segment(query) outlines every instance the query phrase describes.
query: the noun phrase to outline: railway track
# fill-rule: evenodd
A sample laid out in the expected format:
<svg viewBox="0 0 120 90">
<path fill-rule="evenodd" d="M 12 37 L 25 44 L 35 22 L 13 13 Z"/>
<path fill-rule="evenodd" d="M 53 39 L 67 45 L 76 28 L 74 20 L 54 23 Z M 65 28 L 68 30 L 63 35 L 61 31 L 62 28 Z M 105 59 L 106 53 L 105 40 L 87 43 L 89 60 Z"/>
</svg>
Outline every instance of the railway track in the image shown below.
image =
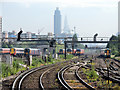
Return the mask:
<svg viewBox="0 0 120 90">
<path fill-rule="evenodd" d="M 15 89 L 20 90 L 22 89 L 22 84 L 26 77 L 27 77 L 31 74 L 37 71 L 39 72 L 39 70 L 44 69 L 50 66 L 41 66 L 43 67 L 36 68 L 26 71 L 18 76 L 13 83 L 12 88 L 12 90 L 17 90 Z"/>
<path fill-rule="evenodd" d="M 53 70 L 50 72 L 53 72 L 58 69 L 59 71 L 58 66 L 60 68 L 67 64 L 73 63 L 74 61 L 75 60 L 70 60 L 68 61 L 60 62 L 55 64 L 44 66 L 37 68 L 36 68 L 26 71 L 18 76 L 14 81 L 12 86 L 12 90 L 16 90 L 17 88 L 17 90 L 28 89 L 41 89 L 39 88 L 43 89 L 43 87 L 44 86 L 40 85 L 40 81 L 41 83 L 42 79 L 40 79 L 40 76 L 45 76 L 43 75 L 49 71 L 49 70 Z M 56 73 L 52 75 L 48 75 L 50 76 L 52 76 L 56 77 Z M 47 79 L 51 81 L 53 80 Z M 53 88 L 55 87 L 51 87 L 49 88 Z M 50 87 L 45 87 L 48 88 Z M 59 85 L 58 87 L 60 87 Z"/>
<path fill-rule="evenodd" d="M 103 74 L 99 74 L 107 80 L 108 79 L 107 75 L 106 74 L 106 67 L 104 62 L 102 62 L 102 60 L 103 59 L 97 58 L 92 58 L 93 57 L 91 56 L 84 57 L 74 60 L 67 61 L 63 62 L 60 62 L 56 64 L 52 65 L 44 66 L 37 68 L 32 69 L 24 72 L 17 77 L 14 82 L 12 86 L 12 90 L 16 90 L 31 89 L 50 89 L 48 88 L 55 89 L 66 89 L 70 90 L 81 89 L 90 89 L 94 90 L 97 87 L 88 82 L 86 78 L 85 78 L 80 75 L 85 75 L 81 73 L 81 68 L 85 68 L 89 69 L 92 67 L 89 65 L 91 58 L 94 59 L 91 61 L 98 63 L 94 61 L 96 61 L 101 60 L 100 62 L 103 64 L 100 65 L 102 65 L 100 69 L 103 71 L 97 70 L 99 72 L 105 73 L 102 75 L 106 75 L 107 76 L 103 76 L 101 75 Z M 119 66 L 118 62 L 116 62 L 115 61 L 114 66 L 118 68 Z M 110 75 L 114 74 L 118 71 L 115 72 L 112 72 L 112 69 L 110 72 Z M 119 79 L 119 73 L 117 78 L 113 77 L 116 79 Z M 95 66 L 98 67 L 98 66 L 99 65 Z M 119 82 L 118 80 L 117 83 Z M 116 75 L 113 75 L 114 76 Z"/>
<path fill-rule="evenodd" d="M 64 67 L 58 72 L 58 76 L 59 82 L 63 85 L 65 89 L 71 90 L 82 89 L 87 90 L 85 89 L 95 90 L 95 88 L 90 85 L 81 78 L 80 77 L 78 74 L 78 69 L 82 67 L 80 66 L 82 66 L 86 65 L 82 63 L 80 64 L 72 65 L 68 65 Z"/>
<path fill-rule="evenodd" d="M 57 66 L 53 67 L 48 69 L 41 74 L 40 79 L 40 87 L 44 90 L 45 89 L 49 89 L 47 88 L 52 89 L 65 89 L 65 87 L 60 84 L 58 80 L 59 80 L 57 75 L 59 74 L 56 74 L 60 71 L 58 70 L 62 70 L 60 69 L 67 65 L 68 64 L 63 63 L 65 64 L 55 65 Z M 68 63 L 69 65 L 72 63 Z M 73 63 L 74 63 L 74 62 L 73 61 Z"/>
<path fill-rule="evenodd" d="M 61 86 L 58 80 L 61 78 L 58 78 L 62 76 L 60 75 L 62 70 L 61 71 L 61 67 L 62 69 L 65 65 L 66 67 L 65 69 L 64 67 L 65 71 L 67 68 L 72 67 L 71 66 L 71 64 L 73 64 L 79 61 L 79 58 L 78 60 L 74 60 L 71 62 L 66 64 L 64 63 L 65 64 L 60 64 L 45 70 L 45 71 L 41 73 L 43 74 L 41 74 L 39 79 L 40 83 L 41 90 L 42 88 L 43 90 L 46 89 L 50 88 L 53 89 L 67 89 L 63 86 Z M 66 65 L 70 66 L 68 67 L 66 66 Z M 67 64 L 70 64 L 70 65 L 69 65 Z M 63 75 L 63 72 L 62 73 Z"/>
<path fill-rule="evenodd" d="M 72 90 L 72 88 L 65 80 L 63 76 L 63 74 L 65 71 L 67 69 L 71 66 L 69 65 L 68 65 L 64 67 L 58 72 L 57 76 L 58 74 L 58 79 L 61 84 L 62 84 L 65 89 Z"/>
<path fill-rule="evenodd" d="M 80 67 L 76 69 L 75 73 L 77 78 L 78 78 L 80 82 L 84 84 L 87 88 L 91 90 L 95 90 L 95 88 L 87 83 L 88 82 L 84 82 L 86 81 L 82 79 L 78 73 L 78 72 L 81 67 L 80 65 Z"/>
<path fill-rule="evenodd" d="M 97 68 L 96 70 L 97 70 L 98 72 L 100 72 L 103 78 L 105 78 L 107 81 L 108 79 L 111 80 L 112 82 L 114 82 L 114 83 L 120 83 L 120 73 L 119 73 L 119 70 L 120 70 L 120 65 L 118 64 L 118 62 L 114 61 L 114 59 L 108 59 L 110 63 L 109 63 L 109 67 L 107 67 L 107 64 L 106 67 Z M 108 77 L 108 69 L 109 69 L 109 77 Z M 105 59 L 102 60 L 106 63 Z M 107 68 L 109 68 L 107 69 Z"/>
<path fill-rule="evenodd" d="M 42 73 L 39 79 L 40 79 L 40 86 L 42 90 L 49 89 L 65 89 L 58 83 L 57 78 L 56 76 L 57 72 L 61 67 L 55 68 L 57 67 L 53 67 L 48 69 Z"/>
</svg>

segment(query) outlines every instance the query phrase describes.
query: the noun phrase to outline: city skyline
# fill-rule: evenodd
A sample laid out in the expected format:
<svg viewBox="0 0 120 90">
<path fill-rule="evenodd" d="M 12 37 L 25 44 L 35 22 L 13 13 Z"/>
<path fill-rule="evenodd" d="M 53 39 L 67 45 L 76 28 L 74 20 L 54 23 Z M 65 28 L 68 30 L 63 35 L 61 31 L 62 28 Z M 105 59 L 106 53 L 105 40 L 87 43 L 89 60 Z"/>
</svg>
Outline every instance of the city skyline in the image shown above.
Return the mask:
<svg viewBox="0 0 120 90">
<path fill-rule="evenodd" d="M 38 33 L 38 29 L 45 27 L 45 29 L 40 33 L 42 34 L 46 34 L 49 32 L 54 32 L 54 12 L 57 6 L 60 9 L 62 17 L 63 17 L 62 20 L 61 30 L 65 29 L 64 28 L 64 17 L 67 16 L 70 30 L 73 30 L 75 26 L 76 28 L 76 33 L 80 35 L 78 36 L 92 36 L 96 33 L 100 34 L 97 36 L 106 36 L 110 37 L 113 33 L 114 35 L 117 33 L 118 29 L 118 7 L 117 9 L 118 2 L 117 0 L 113 2 L 113 0 L 109 0 L 112 2 L 109 2 L 102 6 L 100 1 L 97 7 L 94 5 L 93 4 L 97 3 L 97 2 L 93 0 L 94 1 L 88 2 L 89 4 L 88 6 L 82 7 L 82 5 L 79 6 L 81 7 L 75 7 L 68 4 L 63 4 L 67 7 L 56 4 L 58 3 L 52 2 L 42 2 L 36 3 L 36 2 L 27 6 L 27 5 L 23 3 L 13 2 L 8 3 L 8 2 L 3 3 L 2 7 L 3 15 L 2 13 L 3 21 L 3 31 L 10 31 L 14 30 L 19 31 L 19 28 L 22 28 L 24 32 L 28 32 L 27 31 Z M 102 0 L 102 3 L 108 1 L 106 0 Z M 91 6 L 89 5 L 93 5 Z M 79 2 L 78 3 L 79 5 Z"/>
</svg>

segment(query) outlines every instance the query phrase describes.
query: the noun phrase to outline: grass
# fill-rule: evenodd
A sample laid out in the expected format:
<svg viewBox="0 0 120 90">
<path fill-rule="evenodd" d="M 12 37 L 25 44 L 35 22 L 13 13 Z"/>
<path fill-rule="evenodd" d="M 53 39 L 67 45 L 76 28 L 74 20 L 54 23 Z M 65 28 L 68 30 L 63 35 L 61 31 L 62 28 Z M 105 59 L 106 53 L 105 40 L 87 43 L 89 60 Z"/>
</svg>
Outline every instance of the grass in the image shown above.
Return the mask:
<svg viewBox="0 0 120 90">
<path fill-rule="evenodd" d="M 14 58 L 13 64 L 11 65 L 5 63 L 1 63 L 1 67 L 3 67 L 1 69 L 2 73 L 0 74 L 1 78 L 0 79 L 3 78 L 13 75 L 20 71 L 25 70 L 25 68 L 19 65 L 19 63 L 24 64 L 24 62 L 22 62 L 22 60 Z"/>
<path fill-rule="evenodd" d="M 14 58 L 13 63 L 14 64 L 10 66 L 9 64 L 1 63 L 0 65 L 2 68 L 1 69 L 2 73 L 0 73 L 0 80 L 2 76 L 3 79 L 4 78 L 9 76 L 14 75 L 18 72 L 24 70 L 26 70 L 26 68 L 19 65 L 19 62 L 21 64 L 25 64 L 22 60 L 21 58 Z M 50 54 L 49 59 L 48 57 L 45 63 L 44 59 L 43 61 L 41 57 L 37 58 L 39 57 L 33 57 L 32 61 L 32 65 L 27 67 L 29 67 L 29 69 L 30 69 L 42 66 L 43 65 L 54 64 L 58 62 L 65 61 L 67 61 L 64 59 L 64 55 L 60 55 L 60 58 L 56 60 L 55 58 L 54 60 Z M 67 60 L 71 60 L 70 59 L 74 57 L 73 55 L 67 55 Z"/>
<path fill-rule="evenodd" d="M 74 83 L 75 83 L 75 80 L 72 80 L 69 82 Z"/>
</svg>

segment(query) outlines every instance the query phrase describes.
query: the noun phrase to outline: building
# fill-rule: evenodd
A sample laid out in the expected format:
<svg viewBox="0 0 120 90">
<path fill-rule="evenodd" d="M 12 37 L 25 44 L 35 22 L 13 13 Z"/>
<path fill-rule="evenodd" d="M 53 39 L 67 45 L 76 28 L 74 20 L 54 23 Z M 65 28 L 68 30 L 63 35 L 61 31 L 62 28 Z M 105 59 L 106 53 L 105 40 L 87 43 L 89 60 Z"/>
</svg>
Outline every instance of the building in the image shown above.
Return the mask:
<svg viewBox="0 0 120 90">
<path fill-rule="evenodd" d="M 31 33 L 31 38 L 35 38 L 36 40 L 37 37 L 36 33 Z"/>
<path fill-rule="evenodd" d="M 63 31 L 64 29 L 63 33 L 69 34 L 70 32 L 69 26 L 68 25 L 67 16 L 65 16 L 64 24 L 64 28 Z"/>
<path fill-rule="evenodd" d="M 11 36 L 17 37 L 16 31 L 13 30 L 12 32 L 8 32 L 8 37 L 11 38 L 13 38 Z"/>
<path fill-rule="evenodd" d="M 70 30 L 67 19 L 67 16 L 65 16 L 64 24 L 64 28 L 61 34 L 61 37 L 72 37 L 74 33 L 72 32 L 74 31 Z"/>
<path fill-rule="evenodd" d="M 0 15 L 0 49 L 1 47 L 2 42 L 1 44 L 2 41 L 2 17 Z"/>
<path fill-rule="evenodd" d="M 52 32 L 48 32 L 48 38 L 50 41 L 53 37 L 54 39 L 53 33 Z"/>
<path fill-rule="evenodd" d="M 7 31 L 3 31 L 2 34 L 2 38 L 5 40 L 2 42 L 8 42 L 8 38 L 7 40 L 8 36 L 8 32 Z"/>
<path fill-rule="evenodd" d="M 54 15 L 54 36 L 57 37 L 72 37 L 74 33 L 72 30 L 70 30 L 67 20 L 67 18 L 65 15 L 64 26 L 63 31 L 61 28 L 61 14 L 59 8 L 56 8 Z"/>
<path fill-rule="evenodd" d="M 120 0 L 118 3 L 118 35 L 120 35 Z M 118 50 L 120 54 L 120 45 L 118 45 Z M 120 39 L 118 39 L 118 43 L 120 44 Z"/>
<path fill-rule="evenodd" d="M 56 8 L 54 15 L 54 33 L 56 37 L 59 37 L 61 33 L 61 14 L 59 8 Z"/>
<path fill-rule="evenodd" d="M 17 37 L 16 31 L 13 30 L 12 32 L 8 32 L 8 39 L 9 37 L 8 42 L 15 42 Z M 11 39 L 10 40 L 10 38 L 11 38 Z"/>
<path fill-rule="evenodd" d="M 27 33 L 22 33 L 21 36 L 21 38 L 31 38 L 31 32 L 25 32 Z"/>
<path fill-rule="evenodd" d="M 120 0 L 118 3 L 118 34 L 120 34 Z"/>
</svg>

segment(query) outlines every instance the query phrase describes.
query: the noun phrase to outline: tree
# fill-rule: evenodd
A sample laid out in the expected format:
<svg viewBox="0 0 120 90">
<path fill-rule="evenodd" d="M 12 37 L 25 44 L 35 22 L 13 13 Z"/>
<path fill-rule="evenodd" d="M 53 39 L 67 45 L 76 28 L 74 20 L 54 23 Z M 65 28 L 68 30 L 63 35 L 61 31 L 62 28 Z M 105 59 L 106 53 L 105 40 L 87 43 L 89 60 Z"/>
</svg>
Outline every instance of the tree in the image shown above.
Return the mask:
<svg viewBox="0 0 120 90">
<path fill-rule="evenodd" d="M 72 40 L 74 41 L 78 41 L 77 34 L 74 34 Z"/>
<path fill-rule="evenodd" d="M 119 48 L 118 50 L 119 43 L 114 43 L 111 41 L 118 41 L 118 37 L 114 35 L 112 35 L 108 44 L 107 43 L 107 48 L 110 48 L 111 50 L 111 54 L 116 55 L 117 55 L 120 53 L 118 52 Z"/>
<path fill-rule="evenodd" d="M 78 41 L 77 34 L 74 34 L 72 38 L 72 41 Z M 74 47 L 77 48 L 77 44 L 73 43 L 72 44 L 72 50 L 74 50 Z"/>
</svg>

